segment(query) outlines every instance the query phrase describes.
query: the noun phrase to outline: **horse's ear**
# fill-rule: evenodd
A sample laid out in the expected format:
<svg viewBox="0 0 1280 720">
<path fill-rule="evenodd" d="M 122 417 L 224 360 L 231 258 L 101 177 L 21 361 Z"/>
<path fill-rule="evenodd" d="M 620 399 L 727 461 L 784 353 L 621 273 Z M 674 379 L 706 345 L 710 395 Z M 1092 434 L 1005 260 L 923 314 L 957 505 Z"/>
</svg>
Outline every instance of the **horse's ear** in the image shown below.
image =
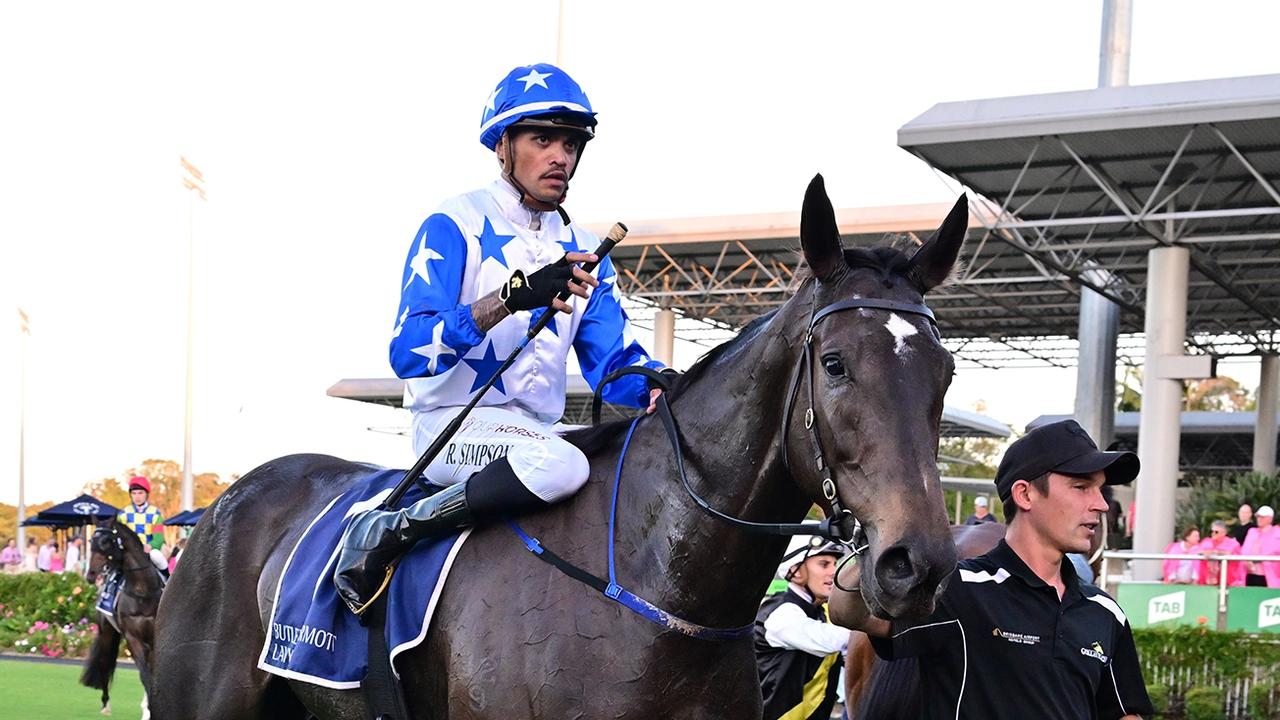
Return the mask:
<svg viewBox="0 0 1280 720">
<path fill-rule="evenodd" d="M 939 227 L 913 256 L 910 262 L 909 270 L 910 276 L 920 289 L 923 294 L 944 283 L 953 270 L 966 235 L 969 215 L 967 197 L 962 194 Z"/>
<path fill-rule="evenodd" d="M 819 281 L 830 281 L 843 271 L 846 266 L 833 207 L 826 192 L 822 176 L 818 173 L 811 181 L 806 192 L 802 211 L 800 237 L 805 259 Z"/>
</svg>

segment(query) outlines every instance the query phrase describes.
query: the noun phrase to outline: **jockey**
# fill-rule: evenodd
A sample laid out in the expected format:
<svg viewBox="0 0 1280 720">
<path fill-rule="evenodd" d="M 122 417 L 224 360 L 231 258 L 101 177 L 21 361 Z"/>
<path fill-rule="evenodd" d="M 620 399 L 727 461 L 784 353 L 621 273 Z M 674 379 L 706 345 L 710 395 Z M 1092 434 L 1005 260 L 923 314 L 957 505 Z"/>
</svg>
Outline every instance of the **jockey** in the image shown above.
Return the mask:
<svg viewBox="0 0 1280 720">
<path fill-rule="evenodd" d="M 839 674 L 843 667 L 842 655 L 850 639 L 849 630 L 831 624 L 823 607 L 831 595 L 838 561 L 845 554 L 842 546 L 816 537 L 794 536 L 778 568 L 777 576 L 789 582 L 786 590 L 766 598 L 762 603 L 755 624 L 755 649 L 764 705 L 763 719 L 825 720 L 830 717 L 837 695 Z"/>
<path fill-rule="evenodd" d="M 543 508 L 574 493 L 588 480 L 587 457 L 552 429 L 564 412 L 567 352 L 574 349 L 584 376 L 593 388 L 614 369 L 634 365 L 662 369 L 634 339 L 609 257 L 601 258 L 593 276 L 577 265 L 597 260 L 591 252 L 600 242 L 590 230 L 572 222 L 562 206 L 585 144 L 594 137 L 597 121 L 587 96 L 570 76 L 553 65 L 541 64 L 514 68 L 490 93 L 481 117 L 480 142 L 496 156 L 500 177 L 488 186 L 446 201 L 422 224 L 408 251 L 389 356 L 397 376 L 406 379 L 405 406 L 413 411 L 412 438 L 415 453 L 422 454 L 484 384 L 545 312 L 557 314 L 486 394 L 423 475 L 445 489 L 409 507 L 391 511 L 369 510 L 355 518 L 344 533 L 333 577 L 341 597 L 352 611 L 360 614 L 390 577 L 389 566 L 418 541 L 478 523 Z M 654 409 L 658 391 L 649 389 L 643 377 L 627 376 L 603 389 L 606 402 Z M 555 296 L 562 291 L 571 293 L 566 301 Z"/>
<path fill-rule="evenodd" d="M 151 560 L 158 570 L 167 571 L 168 564 L 161 551 L 164 543 L 163 530 L 163 516 L 160 510 L 149 503 L 150 483 L 146 477 L 136 476 L 130 480 L 128 487 L 131 503 L 119 512 L 117 519 L 136 533 L 139 539 L 148 549 Z"/>
</svg>

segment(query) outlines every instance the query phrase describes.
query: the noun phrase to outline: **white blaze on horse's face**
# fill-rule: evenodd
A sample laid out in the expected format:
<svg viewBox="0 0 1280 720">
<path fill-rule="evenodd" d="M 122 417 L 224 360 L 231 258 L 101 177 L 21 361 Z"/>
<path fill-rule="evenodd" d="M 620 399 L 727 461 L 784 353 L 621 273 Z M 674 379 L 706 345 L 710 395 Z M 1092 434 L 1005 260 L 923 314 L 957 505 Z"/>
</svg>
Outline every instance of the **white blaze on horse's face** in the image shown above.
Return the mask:
<svg viewBox="0 0 1280 720">
<path fill-rule="evenodd" d="M 891 313 L 889 319 L 885 324 L 885 328 L 894 336 L 895 340 L 894 353 L 901 357 L 908 348 L 906 344 L 907 338 L 918 333 L 917 328 L 912 324 L 895 313 Z"/>
</svg>

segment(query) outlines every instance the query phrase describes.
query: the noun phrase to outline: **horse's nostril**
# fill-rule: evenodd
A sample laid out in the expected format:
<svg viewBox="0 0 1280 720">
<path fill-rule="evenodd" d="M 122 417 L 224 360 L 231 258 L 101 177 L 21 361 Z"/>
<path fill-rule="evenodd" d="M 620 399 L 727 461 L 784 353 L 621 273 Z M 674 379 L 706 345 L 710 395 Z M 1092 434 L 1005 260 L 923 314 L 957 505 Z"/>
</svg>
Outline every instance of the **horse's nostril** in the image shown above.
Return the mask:
<svg viewBox="0 0 1280 720">
<path fill-rule="evenodd" d="M 895 546 L 882 553 L 877 563 L 876 574 L 882 585 L 897 585 L 905 582 L 909 582 L 915 577 L 915 570 L 912 565 L 908 549 L 901 546 Z"/>
</svg>

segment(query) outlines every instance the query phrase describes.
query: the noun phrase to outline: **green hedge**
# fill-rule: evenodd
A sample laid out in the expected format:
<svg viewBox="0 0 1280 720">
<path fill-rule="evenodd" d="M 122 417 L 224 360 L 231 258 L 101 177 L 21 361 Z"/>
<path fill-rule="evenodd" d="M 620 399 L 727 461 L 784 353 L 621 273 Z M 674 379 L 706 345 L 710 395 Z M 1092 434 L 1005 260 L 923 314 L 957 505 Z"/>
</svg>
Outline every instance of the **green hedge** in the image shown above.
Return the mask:
<svg viewBox="0 0 1280 720">
<path fill-rule="evenodd" d="M 27 573 L 18 575 L 0 575 L 0 649 L 24 653 L 37 653 L 52 657 L 69 656 L 77 657 L 86 654 L 96 632 L 96 587 L 74 574 Z"/>
<path fill-rule="evenodd" d="M 1163 669 L 1197 672 L 1203 669 L 1206 659 L 1210 659 L 1216 675 L 1226 679 L 1252 678 L 1255 667 L 1271 667 L 1280 671 L 1280 644 L 1277 639 L 1240 632 L 1220 632 L 1201 627 L 1179 627 L 1168 629 L 1135 629 L 1133 633 L 1138 652 L 1144 666 L 1158 666 Z"/>
</svg>

